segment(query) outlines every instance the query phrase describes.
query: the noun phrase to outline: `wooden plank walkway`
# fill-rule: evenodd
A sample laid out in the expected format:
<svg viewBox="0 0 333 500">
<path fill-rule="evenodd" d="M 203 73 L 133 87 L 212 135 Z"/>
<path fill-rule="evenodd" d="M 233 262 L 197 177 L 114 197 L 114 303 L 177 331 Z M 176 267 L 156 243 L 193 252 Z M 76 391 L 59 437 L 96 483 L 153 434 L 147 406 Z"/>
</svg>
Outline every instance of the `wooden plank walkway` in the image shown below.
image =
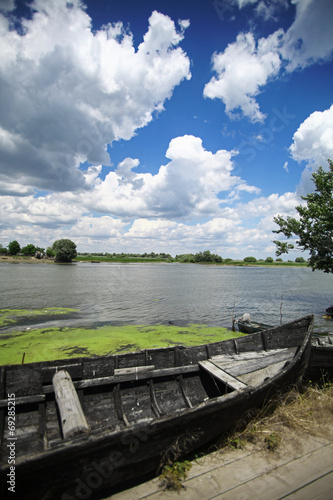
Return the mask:
<svg viewBox="0 0 333 500">
<path fill-rule="evenodd" d="M 244 450 L 224 450 L 215 452 L 194 462 L 180 492 L 162 490 L 158 478 L 152 480 L 130 489 L 120 492 L 105 500 L 175 500 L 246 500 L 250 499 L 271 500 L 285 499 L 292 500 L 332 500 L 333 496 L 333 429 L 326 438 L 311 435 L 303 436 L 301 440 L 297 441 L 297 436 L 287 436 L 279 448 L 274 453 L 267 450 L 258 450 L 255 445 L 248 444 Z"/>
</svg>

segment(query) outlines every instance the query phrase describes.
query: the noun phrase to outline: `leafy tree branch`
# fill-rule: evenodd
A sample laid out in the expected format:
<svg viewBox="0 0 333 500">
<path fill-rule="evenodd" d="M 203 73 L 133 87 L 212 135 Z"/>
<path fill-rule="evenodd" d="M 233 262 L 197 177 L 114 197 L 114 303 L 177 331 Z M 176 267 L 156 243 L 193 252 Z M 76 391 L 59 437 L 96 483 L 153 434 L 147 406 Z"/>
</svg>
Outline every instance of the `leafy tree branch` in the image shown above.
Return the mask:
<svg viewBox="0 0 333 500">
<path fill-rule="evenodd" d="M 320 166 L 317 171 L 313 173 L 312 178 L 315 184 L 315 191 L 301 198 L 307 203 L 303 205 L 296 206 L 296 210 L 299 215 L 299 220 L 289 216 L 285 218 L 279 214 L 273 219 L 280 228 L 273 233 L 283 233 L 288 239 L 292 237 L 297 237 L 296 245 L 304 251 L 306 250 L 310 252 L 309 265 L 313 270 L 317 269 L 329 273 L 333 273 L 333 164 L 332 160 L 328 160 L 330 170 L 326 171 Z M 277 247 L 276 255 L 280 255 L 294 248 L 294 244 L 273 240 Z"/>
</svg>

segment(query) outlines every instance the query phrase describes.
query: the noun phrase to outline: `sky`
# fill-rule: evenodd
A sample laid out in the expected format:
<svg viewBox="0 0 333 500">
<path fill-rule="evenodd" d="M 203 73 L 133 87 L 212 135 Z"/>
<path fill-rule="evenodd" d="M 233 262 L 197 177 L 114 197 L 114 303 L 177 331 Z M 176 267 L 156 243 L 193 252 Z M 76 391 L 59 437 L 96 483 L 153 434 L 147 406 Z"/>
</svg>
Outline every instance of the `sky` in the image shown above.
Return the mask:
<svg viewBox="0 0 333 500">
<path fill-rule="evenodd" d="M 30 243 L 47 248 L 57 239 L 68 238 L 75 242 L 79 252 L 169 253 L 174 255 L 209 250 L 226 258 L 242 259 L 247 256 L 262 258 L 275 255 L 274 215 L 298 215 L 294 207 L 302 203 L 301 196 L 314 190 L 311 173 L 321 166 L 328 169 L 328 159 L 333 159 L 333 0 L 85 0 L 0 0 L 0 243 L 4 246 L 15 239 L 23 246 Z M 292 260 L 303 253 L 296 249 L 286 257 Z"/>
</svg>

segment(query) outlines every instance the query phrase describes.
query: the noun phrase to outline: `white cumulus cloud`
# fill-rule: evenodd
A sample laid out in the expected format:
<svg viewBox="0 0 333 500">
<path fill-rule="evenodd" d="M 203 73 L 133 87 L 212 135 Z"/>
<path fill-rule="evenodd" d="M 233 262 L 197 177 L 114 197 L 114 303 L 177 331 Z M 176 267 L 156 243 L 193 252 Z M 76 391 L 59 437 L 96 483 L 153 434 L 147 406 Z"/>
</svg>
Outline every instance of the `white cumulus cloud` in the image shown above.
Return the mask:
<svg viewBox="0 0 333 500">
<path fill-rule="evenodd" d="M 307 165 L 302 174 L 302 179 L 298 189 L 300 193 L 305 194 L 314 190 L 314 185 L 311 179 L 312 173 L 320 166 L 326 169 L 328 159 L 333 159 L 333 105 L 328 109 L 322 112 L 318 111 L 311 114 L 298 128 L 293 137 L 293 142 L 289 148 L 292 156 L 296 161 L 300 162 L 305 161 Z"/>
<path fill-rule="evenodd" d="M 190 78 L 189 59 L 179 46 L 189 22 L 181 22 L 178 29 L 170 18 L 155 11 L 149 19 L 148 29 L 136 51 L 133 45 L 132 34 L 119 23 L 107 25 L 96 31 L 92 30 L 91 20 L 79 0 L 68 2 L 64 0 L 34 0 L 31 5 L 33 14 L 31 19 L 16 20 L 22 24 L 19 30 L 13 29 L 12 20 L 0 12 L 0 78 L 1 86 L 0 109 L 0 181 L 9 182 L 14 186 L 18 179 L 24 185 L 46 190 L 73 190 L 86 187 L 85 177 L 77 167 L 86 160 L 92 164 L 110 165 L 110 159 L 105 147 L 116 140 L 132 138 L 138 128 L 146 126 L 153 118 L 154 114 L 163 110 L 164 101 L 170 98 L 174 89 L 182 80 Z"/>
<path fill-rule="evenodd" d="M 293 158 L 297 161 L 305 161 L 318 164 L 326 163 L 328 159 L 333 159 L 333 104 L 330 108 L 322 112 L 318 111 L 311 114 L 299 127 L 293 137 L 293 142 L 290 147 L 290 150 Z"/>
<path fill-rule="evenodd" d="M 233 151 L 219 150 L 214 153 L 205 149 L 200 138 L 190 135 L 186 135 L 171 139 L 166 155 L 170 161 L 165 165 L 161 166 L 156 174 L 135 172 L 140 163 L 137 159 L 127 158 L 119 164 L 116 170 L 109 173 L 102 182 L 98 178 L 93 190 L 88 193 L 76 194 L 77 199 L 82 199 L 87 210 L 110 214 L 121 217 L 153 217 L 168 218 L 179 217 L 189 219 L 214 215 L 222 210 L 221 206 L 230 196 L 234 197 L 242 191 L 258 193 L 260 189 L 248 185 L 238 176 L 232 174 L 233 167 L 232 157 L 237 153 Z"/>
<path fill-rule="evenodd" d="M 244 116 L 255 122 L 263 122 L 266 115 L 261 111 L 256 98 L 263 90 L 270 80 L 277 78 L 283 69 L 291 72 L 317 63 L 321 63 L 331 59 L 333 54 L 333 32 L 331 28 L 333 21 L 333 0 L 293 0 L 292 3 L 296 5 L 295 20 L 286 32 L 282 29 L 277 30 L 266 38 L 261 38 L 257 41 L 253 32 L 241 33 L 237 36 L 236 41 L 229 44 L 223 52 L 215 52 L 212 57 L 212 68 L 215 74 L 204 88 L 204 96 L 213 99 L 217 98 L 222 100 L 225 105 L 226 112 L 230 117 Z M 273 16 L 276 8 L 287 7 L 285 0 L 270 3 L 262 1 L 256 5 L 257 13 L 269 18 Z M 239 9 L 256 1 L 249 0 L 237 0 Z"/>
<path fill-rule="evenodd" d="M 235 110 L 240 109 L 243 115 L 249 118 L 254 122 L 263 122 L 265 115 L 260 110 L 255 97 L 259 94 L 262 87 L 267 84 L 268 80 L 276 75 L 280 69 L 281 61 L 277 49 L 281 32 L 282 31 L 278 31 L 266 39 L 262 38 L 257 43 L 252 33 L 242 33 L 237 36 L 236 42 L 229 44 L 223 53 L 215 53 L 212 58 L 213 68 L 216 74 L 204 88 L 204 96 L 212 99 L 217 98 L 221 99 L 224 103 L 229 116 L 235 116 Z"/>
<path fill-rule="evenodd" d="M 281 48 L 281 53 L 284 59 L 288 60 L 287 71 L 293 71 L 298 68 L 303 68 L 319 61 L 324 61 L 331 58 L 333 53 L 333 34 L 332 30 L 333 14 L 333 2 L 330 0 L 293 0 L 292 3 L 296 4 L 296 17 L 294 22 L 285 35 L 283 44 Z"/>
</svg>

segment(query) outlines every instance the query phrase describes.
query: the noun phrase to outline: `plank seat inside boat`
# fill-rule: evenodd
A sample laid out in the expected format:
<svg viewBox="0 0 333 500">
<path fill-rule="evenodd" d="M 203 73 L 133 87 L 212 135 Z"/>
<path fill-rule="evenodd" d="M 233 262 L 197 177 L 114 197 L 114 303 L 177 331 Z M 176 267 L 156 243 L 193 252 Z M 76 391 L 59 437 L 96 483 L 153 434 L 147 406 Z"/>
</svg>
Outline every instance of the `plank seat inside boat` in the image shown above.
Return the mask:
<svg viewBox="0 0 333 500">
<path fill-rule="evenodd" d="M 267 351 L 255 352 L 244 352 L 239 354 L 214 356 L 211 359 L 214 363 L 235 377 L 259 370 L 275 363 L 292 359 L 295 354 L 297 348 L 290 347 L 292 348 L 276 349 Z"/>
<path fill-rule="evenodd" d="M 246 388 L 247 384 L 246 384 L 239 380 L 235 377 L 228 373 L 210 359 L 211 360 L 207 360 L 199 362 L 199 366 L 200 366 L 205 370 L 209 372 L 210 374 L 228 387 L 234 390 L 240 390 Z"/>
<path fill-rule="evenodd" d="M 213 357 L 212 360 L 215 365 L 228 372 L 231 376 L 236 377 L 241 381 L 252 386 L 256 386 L 268 379 L 273 377 L 281 369 L 293 358 L 297 350 L 295 347 L 287 347 L 289 348 L 275 349 L 267 351 L 263 351 L 259 353 L 244 352 L 239 354 L 231 355 L 224 355 Z"/>
</svg>

